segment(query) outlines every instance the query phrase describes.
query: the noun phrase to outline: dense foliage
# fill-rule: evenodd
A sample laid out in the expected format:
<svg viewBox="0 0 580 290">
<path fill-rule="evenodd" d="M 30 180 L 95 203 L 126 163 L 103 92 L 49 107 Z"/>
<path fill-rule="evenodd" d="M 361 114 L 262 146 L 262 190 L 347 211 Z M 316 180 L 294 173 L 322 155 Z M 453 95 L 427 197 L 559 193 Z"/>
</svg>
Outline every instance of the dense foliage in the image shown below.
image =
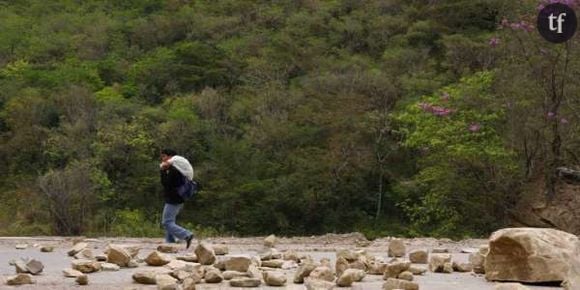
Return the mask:
<svg viewBox="0 0 580 290">
<path fill-rule="evenodd" d="M 188 203 L 179 219 L 201 234 L 232 233 L 243 235 L 274 233 L 282 235 L 361 231 L 371 236 L 391 234 L 407 235 L 466 236 L 484 235 L 507 222 L 523 185 L 534 179 L 545 179 L 547 195 L 554 192 L 553 168 L 580 164 L 577 153 L 580 148 L 578 83 L 572 79 L 580 69 L 578 38 L 558 46 L 543 41 L 532 26 L 540 2 L 533 0 L 367 0 L 287 0 L 277 1 L 255 0 L 13 0 L 0 3 L 0 234 L 160 235 L 159 221 L 162 204 L 157 162 L 159 148 L 170 147 L 192 160 L 204 190 L 195 201 Z"/>
</svg>

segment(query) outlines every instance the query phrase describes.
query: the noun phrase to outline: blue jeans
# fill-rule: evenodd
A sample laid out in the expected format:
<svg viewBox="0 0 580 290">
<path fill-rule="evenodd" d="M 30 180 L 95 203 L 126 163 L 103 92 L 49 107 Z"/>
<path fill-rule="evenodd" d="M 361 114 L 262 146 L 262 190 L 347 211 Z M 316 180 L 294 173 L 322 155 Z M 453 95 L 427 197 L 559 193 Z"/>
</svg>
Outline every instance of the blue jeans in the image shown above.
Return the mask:
<svg viewBox="0 0 580 290">
<path fill-rule="evenodd" d="M 175 237 L 181 240 L 185 240 L 189 236 L 193 234 L 191 232 L 183 228 L 175 223 L 176 218 L 183 206 L 183 204 L 171 204 L 165 203 L 162 216 L 162 225 L 166 231 L 165 238 L 166 243 L 175 243 Z"/>
</svg>

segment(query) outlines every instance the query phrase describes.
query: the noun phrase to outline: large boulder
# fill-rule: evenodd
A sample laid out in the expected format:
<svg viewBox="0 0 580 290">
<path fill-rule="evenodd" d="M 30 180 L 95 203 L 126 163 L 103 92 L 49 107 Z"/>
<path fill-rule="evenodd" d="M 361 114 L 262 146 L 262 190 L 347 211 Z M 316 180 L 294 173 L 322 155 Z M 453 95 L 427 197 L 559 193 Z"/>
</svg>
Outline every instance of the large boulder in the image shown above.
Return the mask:
<svg viewBox="0 0 580 290">
<path fill-rule="evenodd" d="M 530 283 L 564 281 L 568 275 L 578 249 L 578 237 L 559 230 L 540 228 L 508 228 L 494 232 L 490 238 L 489 251 L 485 260 L 485 276 L 488 281 L 514 281 Z"/>
<path fill-rule="evenodd" d="M 565 280 L 562 286 L 563 286 L 565 290 L 573 290 L 580 289 L 580 244 L 577 243 L 577 250 L 576 254 L 572 257 L 569 258 L 573 259 L 573 261 L 570 266 L 566 281 Z"/>
</svg>

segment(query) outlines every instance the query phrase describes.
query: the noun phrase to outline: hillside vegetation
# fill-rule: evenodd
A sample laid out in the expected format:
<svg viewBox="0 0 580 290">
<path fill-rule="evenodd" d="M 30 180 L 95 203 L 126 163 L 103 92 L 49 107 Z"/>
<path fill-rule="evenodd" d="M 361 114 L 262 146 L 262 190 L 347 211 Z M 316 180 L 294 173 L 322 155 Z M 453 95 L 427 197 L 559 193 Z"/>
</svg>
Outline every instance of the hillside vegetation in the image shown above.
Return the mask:
<svg viewBox="0 0 580 290">
<path fill-rule="evenodd" d="M 580 73 L 578 37 L 560 46 L 544 41 L 533 26 L 540 2 L 505 0 L 281 0 L 277 1 L 257 0 L 13 0 L 0 2 L 0 235 L 89 235 L 152 236 L 162 234 L 159 225 L 162 203 L 158 172 L 158 150 L 168 146 L 193 161 L 197 177 L 205 187 L 196 200 L 187 204 L 179 219 L 201 234 L 230 233 L 240 235 L 276 234 L 289 235 L 360 231 L 371 237 L 383 235 L 483 236 L 507 223 L 523 187 L 533 180 L 544 180 L 547 199 L 554 195 L 555 167 L 579 165 L 580 82 L 575 79 Z"/>
</svg>

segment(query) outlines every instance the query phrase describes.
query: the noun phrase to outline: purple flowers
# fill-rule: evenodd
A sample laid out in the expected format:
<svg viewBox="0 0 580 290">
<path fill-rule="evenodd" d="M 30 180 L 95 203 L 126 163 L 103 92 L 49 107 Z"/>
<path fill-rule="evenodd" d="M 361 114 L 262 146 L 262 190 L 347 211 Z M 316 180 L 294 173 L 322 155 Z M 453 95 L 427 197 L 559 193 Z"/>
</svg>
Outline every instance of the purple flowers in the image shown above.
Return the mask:
<svg viewBox="0 0 580 290">
<path fill-rule="evenodd" d="M 503 28 L 509 28 L 515 31 L 520 30 L 527 32 L 531 32 L 534 31 L 535 27 L 530 23 L 524 20 L 522 20 L 518 22 L 511 22 L 511 23 L 506 19 L 504 17 L 500 23 L 500 27 Z"/>
<path fill-rule="evenodd" d="M 471 123 L 468 128 L 469 131 L 473 133 L 475 133 L 479 131 L 480 131 L 481 127 L 482 126 L 478 123 Z"/>
<path fill-rule="evenodd" d="M 423 102 L 418 104 L 419 108 L 426 112 L 433 114 L 433 115 L 442 117 L 450 115 L 453 111 L 452 109 L 446 108 L 440 106 L 436 106 L 426 103 Z"/>
<path fill-rule="evenodd" d="M 539 6 L 538 4 L 537 10 L 539 11 L 545 8 L 547 5 L 552 4 L 559 3 L 567 5 L 571 7 L 572 8 L 576 8 L 580 6 L 580 0 L 541 0 Z"/>
<path fill-rule="evenodd" d="M 551 119 L 555 117 L 556 115 L 555 113 L 550 111 L 551 112 L 549 112 L 546 114 L 548 119 Z"/>
<path fill-rule="evenodd" d="M 497 47 L 500 43 L 500 39 L 497 37 L 492 37 L 489 42 L 489 46 L 493 48 Z"/>
</svg>

